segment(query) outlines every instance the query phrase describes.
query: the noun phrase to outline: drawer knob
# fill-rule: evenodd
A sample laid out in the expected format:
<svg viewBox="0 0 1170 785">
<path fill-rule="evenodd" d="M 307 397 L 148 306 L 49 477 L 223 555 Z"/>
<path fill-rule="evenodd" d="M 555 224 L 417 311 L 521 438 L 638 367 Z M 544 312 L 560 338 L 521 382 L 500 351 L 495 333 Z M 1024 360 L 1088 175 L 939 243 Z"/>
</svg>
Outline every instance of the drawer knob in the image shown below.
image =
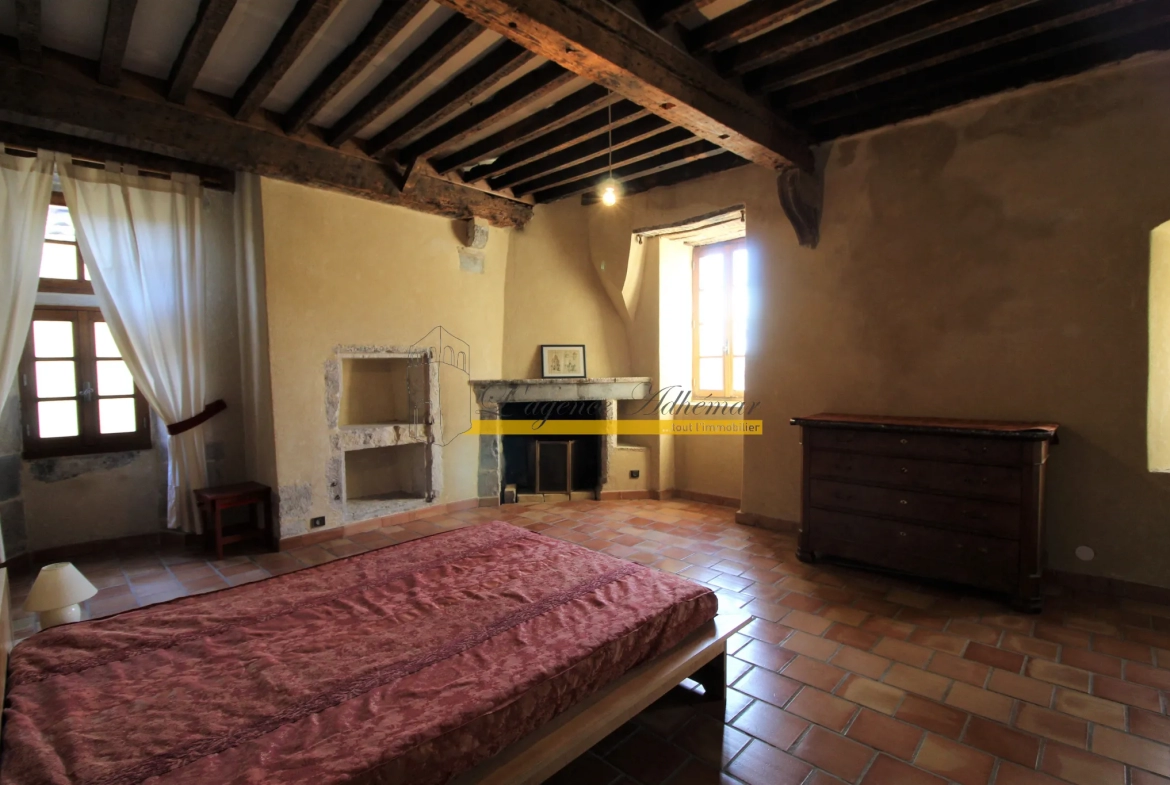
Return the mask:
<svg viewBox="0 0 1170 785">
<path fill-rule="evenodd" d="M 908 473 L 908 468 L 906 467 L 901 467 L 901 472 L 905 474 Z"/>
<path fill-rule="evenodd" d="M 900 443 L 904 445 L 907 444 L 908 444 L 908 440 L 904 438 L 900 440 Z"/>
<path fill-rule="evenodd" d="M 908 500 L 903 499 L 898 502 L 902 505 L 906 505 L 908 504 Z"/>
<path fill-rule="evenodd" d="M 905 531 L 899 531 L 899 535 L 900 537 L 904 537 L 908 536 L 908 533 Z"/>
</svg>

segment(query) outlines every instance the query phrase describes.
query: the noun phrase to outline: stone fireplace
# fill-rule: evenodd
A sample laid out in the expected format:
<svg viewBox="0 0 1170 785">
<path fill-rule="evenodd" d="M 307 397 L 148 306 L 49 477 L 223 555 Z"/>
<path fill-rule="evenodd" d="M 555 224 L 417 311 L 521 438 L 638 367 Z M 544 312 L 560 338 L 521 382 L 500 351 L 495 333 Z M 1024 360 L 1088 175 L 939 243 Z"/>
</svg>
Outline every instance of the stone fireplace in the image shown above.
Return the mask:
<svg viewBox="0 0 1170 785">
<path fill-rule="evenodd" d="M 643 447 L 621 444 L 615 434 L 603 436 L 576 436 L 504 437 L 492 435 L 480 435 L 479 476 L 479 495 L 483 503 L 494 498 L 503 501 L 504 487 L 515 484 L 523 502 L 567 498 L 599 498 L 600 489 L 609 481 L 609 470 L 614 454 L 619 450 L 645 451 Z M 617 377 L 619 378 L 482 380 L 472 382 L 481 419 L 536 419 L 525 404 L 544 402 L 575 402 L 578 406 L 564 407 L 561 412 L 552 414 L 550 419 L 617 419 L 618 401 L 643 399 L 651 393 L 652 383 L 650 377 Z M 571 473 L 571 490 L 551 492 L 535 488 L 536 441 L 574 443 L 567 451 L 572 457 L 572 465 L 563 468 Z M 555 457 L 561 448 L 553 448 Z"/>
</svg>

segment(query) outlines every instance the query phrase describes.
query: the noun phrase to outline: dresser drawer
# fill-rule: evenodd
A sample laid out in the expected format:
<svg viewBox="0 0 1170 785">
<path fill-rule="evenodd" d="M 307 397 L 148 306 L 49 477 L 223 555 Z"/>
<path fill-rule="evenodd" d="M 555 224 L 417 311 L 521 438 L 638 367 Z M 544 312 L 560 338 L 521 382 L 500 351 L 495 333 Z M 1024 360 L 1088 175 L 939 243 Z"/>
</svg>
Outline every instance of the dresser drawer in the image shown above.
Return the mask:
<svg viewBox="0 0 1170 785">
<path fill-rule="evenodd" d="M 829 555 L 928 577 L 969 584 L 1000 591 L 1014 590 L 1019 567 L 1019 548 L 1017 543 L 994 538 L 941 530 L 921 525 L 822 510 L 810 510 L 806 525 L 811 549 L 819 555 Z"/>
<path fill-rule="evenodd" d="M 1012 539 L 1019 539 L 1021 510 L 1018 506 L 1005 503 L 950 497 L 940 495 L 861 485 L 814 478 L 810 481 L 809 500 L 812 507 L 841 510 L 886 517 L 927 522 L 949 529 Z"/>
<path fill-rule="evenodd" d="M 1010 502 L 1018 502 L 1021 498 L 1021 470 L 1017 468 L 987 465 L 938 462 L 888 456 L 821 450 L 811 452 L 810 467 L 812 476 L 817 477 L 895 486 L 901 488 L 942 493 L 989 497 Z"/>
<path fill-rule="evenodd" d="M 887 432 L 840 428 L 806 428 L 804 437 L 814 449 L 857 452 L 965 463 L 979 463 L 997 465 L 1021 465 L 1031 454 L 1024 442 L 1003 439 L 954 436 L 905 432 Z"/>
</svg>

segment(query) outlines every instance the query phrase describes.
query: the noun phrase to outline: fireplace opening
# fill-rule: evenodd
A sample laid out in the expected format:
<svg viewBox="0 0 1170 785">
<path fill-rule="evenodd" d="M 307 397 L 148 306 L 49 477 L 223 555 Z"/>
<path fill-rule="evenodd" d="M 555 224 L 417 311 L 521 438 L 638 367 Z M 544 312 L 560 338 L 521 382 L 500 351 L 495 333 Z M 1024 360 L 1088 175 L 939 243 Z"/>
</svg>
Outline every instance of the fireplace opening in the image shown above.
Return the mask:
<svg viewBox="0 0 1170 785">
<path fill-rule="evenodd" d="M 391 446 L 349 451 L 345 453 L 344 463 L 346 500 L 351 509 L 356 504 L 427 498 L 427 466 L 426 445 L 421 442 Z"/>
<path fill-rule="evenodd" d="M 503 479 L 501 501 L 509 501 L 508 492 L 512 486 L 518 496 L 542 495 L 553 498 L 571 497 L 575 493 L 586 493 L 593 499 L 600 485 L 603 436 L 583 435 L 534 435 L 505 435 L 502 439 Z M 547 414 L 548 419 L 567 420 L 605 420 L 605 401 L 553 402 L 554 409 Z M 500 418 L 508 420 L 543 420 L 545 415 L 541 408 L 550 404 L 542 403 L 505 403 L 500 406 Z"/>
<path fill-rule="evenodd" d="M 425 400 L 425 383 L 426 363 L 405 356 L 401 357 L 344 357 L 341 362 L 341 394 L 338 425 L 345 426 L 419 422 L 419 408 Z"/>
</svg>

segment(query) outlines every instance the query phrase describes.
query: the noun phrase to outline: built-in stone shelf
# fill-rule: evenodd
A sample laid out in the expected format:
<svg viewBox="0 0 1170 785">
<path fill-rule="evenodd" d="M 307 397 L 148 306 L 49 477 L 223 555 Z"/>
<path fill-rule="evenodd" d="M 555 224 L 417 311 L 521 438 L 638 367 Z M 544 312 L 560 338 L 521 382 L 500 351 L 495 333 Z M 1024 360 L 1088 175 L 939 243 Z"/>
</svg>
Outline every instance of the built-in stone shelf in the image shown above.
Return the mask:
<svg viewBox="0 0 1170 785">
<path fill-rule="evenodd" d="M 428 430 L 426 426 L 407 423 L 387 423 L 385 424 L 357 425 L 340 426 L 331 436 L 334 449 L 342 452 L 417 443 L 426 443 Z"/>
<path fill-rule="evenodd" d="M 491 380 L 472 380 L 471 384 L 480 404 L 495 405 L 514 402 L 596 400 L 634 400 L 646 398 L 652 393 L 652 381 L 650 377 L 572 378 Z"/>
</svg>

